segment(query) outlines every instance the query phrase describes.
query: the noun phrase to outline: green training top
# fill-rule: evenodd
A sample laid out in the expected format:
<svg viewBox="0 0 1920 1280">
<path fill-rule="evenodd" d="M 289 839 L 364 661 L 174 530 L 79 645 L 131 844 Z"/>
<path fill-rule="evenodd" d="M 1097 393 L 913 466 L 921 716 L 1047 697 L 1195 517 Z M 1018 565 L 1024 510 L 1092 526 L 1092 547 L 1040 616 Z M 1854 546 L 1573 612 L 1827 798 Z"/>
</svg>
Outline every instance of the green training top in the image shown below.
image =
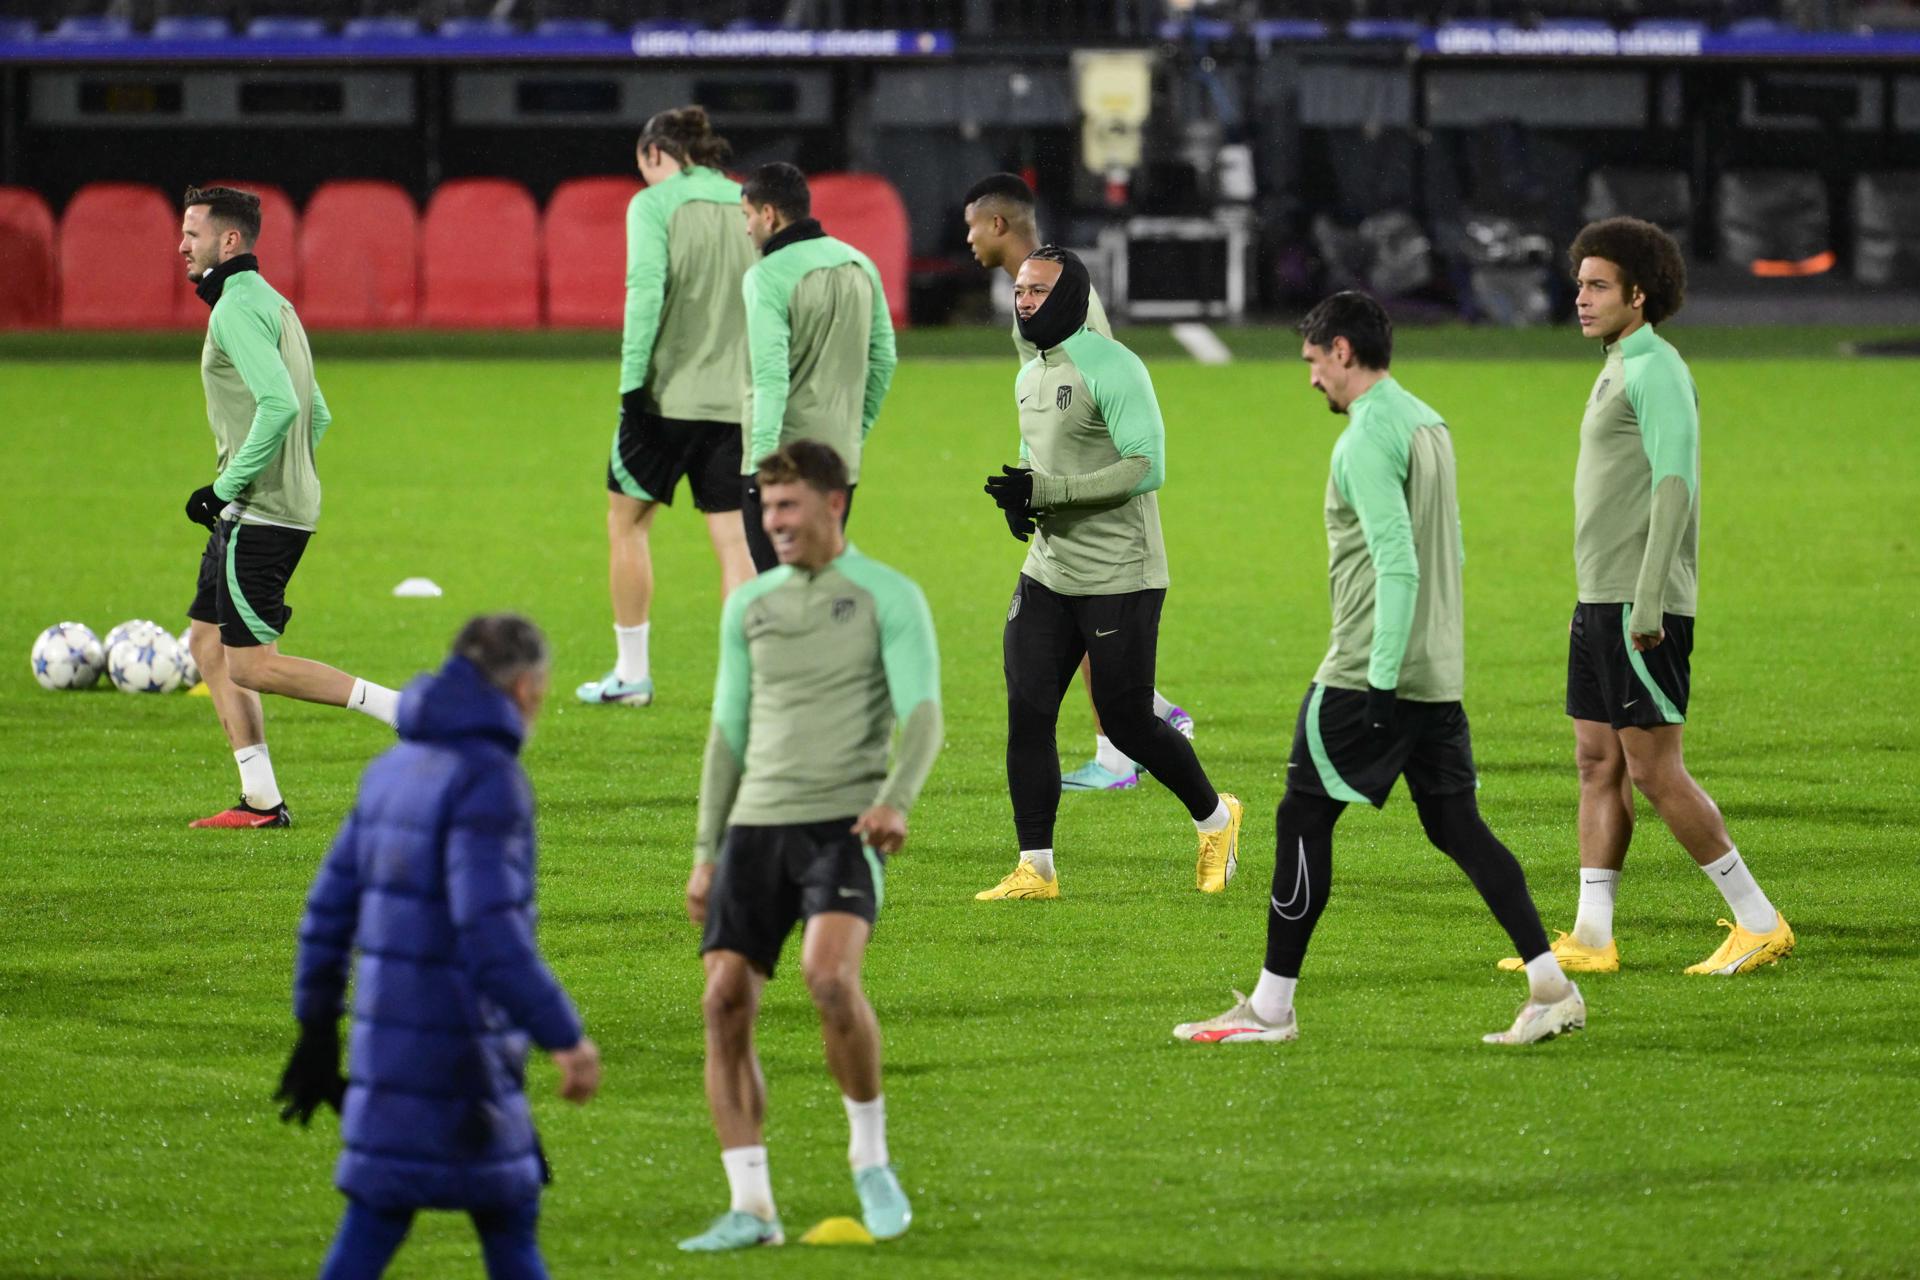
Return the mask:
<svg viewBox="0 0 1920 1280">
<path fill-rule="evenodd" d="M 257 271 L 242 270 L 226 278 L 210 317 L 201 363 L 209 423 L 215 438 L 219 475 L 214 484 L 216 496 L 229 503 L 229 515 L 243 522 L 314 530 L 320 514 L 321 490 L 313 453 L 332 419 L 315 378 L 308 338 L 291 304 L 274 290 Z"/>
<path fill-rule="evenodd" d="M 1693 617 L 1697 607 L 1697 558 L 1699 499 L 1699 427 L 1697 391 L 1683 358 L 1648 324 L 1610 346 L 1583 417 L 1574 486 L 1576 576 L 1580 603 L 1632 603 L 1630 630 L 1637 635 L 1659 633 L 1663 612 Z"/>
<path fill-rule="evenodd" d="M 644 388 L 648 409 L 661 417 L 685 421 L 740 422 L 742 412 L 741 386 L 747 370 L 746 329 L 740 282 L 754 261 L 754 247 L 746 232 L 740 186 L 715 169 L 690 167 L 635 194 L 627 210 L 626 302 L 621 364 L 621 394 Z"/>
<path fill-rule="evenodd" d="M 943 730 L 939 694 L 939 661 L 932 619 L 921 590 L 905 576 L 849 547 L 817 573 L 781 565 L 734 590 L 723 610 L 712 722 L 702 777 L 695 864 L 714 861 L 728 825 L 784 825 L 857 816 L 876 803 L 909 812 L 939 752 Z M 897 721 L 902 731 L 889 773 L 888 746 Z"/>
<path fill-rule="evenodd" d="M 1134 354 L 1113 339 L 1084 328 L 1026 364 L 1015 379 L 1023 462 L 1034 470 L 1032 505 L 1037 526 L 1022 572 L 1058 593 L 1075 596 L 1119 594 L 1170 585 L 1156 495 L 1164 480 L 1164 425 L 1148 371 Z"/>
<path fill-rule="evenodd" d="M 1089 286 L 1086 327 L 1103 337 L 1112 338 L 1111 325 L 1097 292 Z M 1023 337 L 1016 317 L 1012 330 L 1013 343 L 1022 366 L 1039 356 L 1039 349 Z"/>
<path fill-rule="evenodd" d="M 785 442 L 800 438 L 820 440 L 839 451 L 854 482 L 858 480 L 862 447 L 890 386 L 896 362 L 894 334 L 880 276 L 867 256 L 828 235 L 786 242 L 754 263 L 742 282 L 751 365 L 741 471 L 748 473 Z"/>
<path fill-rule="evenodd" d="M 1399 697 L 1416 702 L 1452 702 L 1462 699 L 1464 687 L 1462 571 L 1464 555 L 1457 508 L 1455 462 L 1449 432 L 1440 415 L 1386 376 L 1349 406 L 1350 421 L 1335 444 L 1324 505 L 1333 623 L 1329 650 L 1314 678 L 1320 685 L 1353 690 L 1396 689 Z"/>
</svg>

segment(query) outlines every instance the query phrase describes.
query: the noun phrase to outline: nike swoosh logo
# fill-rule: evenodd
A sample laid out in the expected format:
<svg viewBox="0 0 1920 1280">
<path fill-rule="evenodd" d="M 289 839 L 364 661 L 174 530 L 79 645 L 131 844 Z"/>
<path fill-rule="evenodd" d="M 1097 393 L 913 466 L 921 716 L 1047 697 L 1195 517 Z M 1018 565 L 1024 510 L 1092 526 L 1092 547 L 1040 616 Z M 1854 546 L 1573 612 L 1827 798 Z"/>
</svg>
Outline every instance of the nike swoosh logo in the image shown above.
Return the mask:
<svg viewBox="0 0 1920 1280">
<path fill-rule="evenodd" d="M 1631 700 L 1623 701 L 1622 708 L 1626 710 L 1637 704 L 1638 698 Z"/>
<path fill-rule="evenodd" d="M 1735 867 L 1729 867 L 1719 873 L 1723 878 L 1731 874 Z"/>
<path fill-rule="evenodd" d="M 862 892 L 842 886 L 837 889 L 838 895 L 843 898 L 861 898 L 865 896 Z"/>
<path fill-rule="evenodd" d="M 243 765 L 250 762 L 257 757 L 258 753 L 253 753 L 238 759 L 237 763 Z"/>
<path fill-rule="evenodd" d="M 1102 638 L 1117 634 L 1118 628 L 1104 631 L 1096 629 L 1095 634 L 1096 638 Z"/>
<path fill-rule="evenodd" d="M 1738 968 L 1748 959 L 1765 949 L 1764 944 L 1748 951 L 1721 968 L 1721 973 L 1730 973 L 1737 972 Z"/>
<path fill-rule="evenodd" d="M 1582 884 L 1590 885 L 1594 885 L 1608 883 L 1603 879 L 1601 880 L 1583 880 Z"/>
</svg>

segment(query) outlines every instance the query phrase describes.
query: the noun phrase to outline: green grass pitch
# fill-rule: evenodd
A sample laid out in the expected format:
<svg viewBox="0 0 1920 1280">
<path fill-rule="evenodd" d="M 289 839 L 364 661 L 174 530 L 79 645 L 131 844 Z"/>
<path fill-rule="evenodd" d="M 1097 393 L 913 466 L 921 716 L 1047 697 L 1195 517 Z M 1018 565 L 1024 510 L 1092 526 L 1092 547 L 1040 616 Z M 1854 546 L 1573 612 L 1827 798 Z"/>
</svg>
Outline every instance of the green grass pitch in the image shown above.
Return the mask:
<svg viewBox="0 0 1920 1280">
<path fill-rule="evenodd" d="M 585 1110 L 559 1103 L 544 1061 L 530 1081 L 557 1179 L 544 1204 L 543 1247 L 559 1276 L 1882 1276 L 1920 1273 L 1920 1034 L 1914 994 L 1917 529 L 1920 365 L 1838 359 L 1822 334 L 1744 340 L 1676 329 L 1705 404 L 1703 582 L 1689 759 L 1801 942 L 1789 963 L 1734 982 L 1680 976 L 1718 942 L 1722 902 L 1645 807 L 1618 914 L 1625 973 L 1586 979 L 1589 1030 L 1525 1052 L 1478 1043 L 1510 1018 L 1524 988 L 1492 967 L 1507 945 L 1462 875 L 1424 842 L 1403 791 L 1383 814 L 1350 811 L 1336 834 L 1336 887 L 1301 984 L 1298 1044 L 1200 1049 L 1170 1040 L 1172 1023 L 1217 1012 L 1259 969 L 1275 807 L 1295 709 L 1326 642 L 1322 491 L 1336 430 L 1283 335 L 1228 336 L 1248 359 L 1221 369 L 1154 357 L 1170 440 L 1163 513 L 1174 579 L 1161 638 L 1161 687 L 1195 714 L 1203 763 L 1248 805 L 1240 878 L 1218 899 L 1193 892 L 1191 826 L 1163 789 L 1067 799 L 1058 836 L 1063 902 L 975 904 L 1011 863 L 999 630 L 1021 557 L 979 483 L 1014 452 L 1011 356 L 906 359 L 871 445 L 853 530 L 862 549 L 912 574 L 929 594 L 942 643 L 949 740 L 890 881 L 868 979 L 886 1034 L 892 1148 L 917 1212 L 910 1235 L 876 1251 L 790 1249 L 691 1261 L 672 1248 L 724 1205 L 725 1187 L 700 1088 L 699 964 L 682 903 L 712 673 L 718 575 L 686 500 L 657 524 L 656 706 L 640 712 L 571 706 L 570 688 L 611 663 L 601 481 L 614 401 L 612 339 L 600 358 L 358 358 L 315 342 L 336 426 L 321 451 L 327 513 L 294 584 L 288 649 L 394 685 L 437 663 L 459 621 L 485 608 L 529 611 L 556 643 L 555 697 L 524 758 L 540 800 L 542 943 L 607 1056 L 604 1093 Z M 268 1099 L 294 1030 L 287 1005 L 294 930 L 311 874 L 384 732 L 355 714 L 271 700 L 268 736 L 298 827 L 252 835 L 184 829 L 237 791 L 232 760 L 202 699 L 43 693 L 25 663 L 34 633 L 56 620 L 184 619 L 201 538 L 179 512 L 212 460 L 191 338 L 139 359 L 62 359 L 58 343 L 0 351 L 4 665 L 0 706 L 0 1277 L 308 1277 L 338 1221 L 336 1120 L 282 1127 Z M 1561 713 L 1577 424 L 1599 353 L 1569 334 L 1529 337 L 1407 335 L 1397 374 L 1453 424 L 1467 550 L 1468 694 L 1488 820 L 1521 857 L 1548 926 L 1569 927 L 1575 895 L 1571 732 Z M 845 1123 L 804 991 L 790 968 L 775 979 L 761 1025 L 774 1185 L 789 1232 L 855 1207 L 844 1159 Z M 420 1278 L 481 1274 L 465 1219 L 424 1216 L 391 1275 Z M 1067 766 L 1091 748 L 1085 694 L 1074 688 L 1061 715 Z M 447 589 L 441 600 L 393 600 L 390 588 L 417 573 Z"/>
</svg>

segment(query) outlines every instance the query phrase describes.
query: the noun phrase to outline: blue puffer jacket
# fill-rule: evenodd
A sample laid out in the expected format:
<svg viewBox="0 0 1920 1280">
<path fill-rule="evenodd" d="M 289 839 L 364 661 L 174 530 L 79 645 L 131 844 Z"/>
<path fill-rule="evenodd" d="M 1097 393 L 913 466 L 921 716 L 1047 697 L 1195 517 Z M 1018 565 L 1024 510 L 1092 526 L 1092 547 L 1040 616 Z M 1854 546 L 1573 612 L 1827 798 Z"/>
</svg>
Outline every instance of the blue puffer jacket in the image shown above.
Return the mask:
<svg viewBox="0 0 1920 1280">
<path fill-rule="evenodd" d="M 537 952 L 534 937 L 534 845 L 531 789 L 517 759 L 524 732 L 518 708 L 465 660 L 454 656 L 437 675 L 422 675 L 403 691 L 399 714 L 401 743 L 375 760 L 310 892 L 297 954 L 293 1012 L 302 1021 L 339 1017 L 351 954 L 358 952 L 338 1188 L 378 1208 L 496 1208 L 520 1204 L 540 1192 L 543 1166 L 523 1083 L 529 1038 L 546 1050 L 578 1043 L 583 1028 L 566 995 Z"/>
</svg>

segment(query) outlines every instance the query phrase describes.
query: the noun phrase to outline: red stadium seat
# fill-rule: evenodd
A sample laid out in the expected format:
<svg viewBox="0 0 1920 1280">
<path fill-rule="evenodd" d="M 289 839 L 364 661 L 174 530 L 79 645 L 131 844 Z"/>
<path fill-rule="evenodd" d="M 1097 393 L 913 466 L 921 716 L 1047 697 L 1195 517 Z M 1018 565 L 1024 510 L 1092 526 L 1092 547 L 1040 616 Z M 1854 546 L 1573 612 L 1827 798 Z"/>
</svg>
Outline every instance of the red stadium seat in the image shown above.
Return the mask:
<svg viewBox="0 0 1920 1280">
<path fill-rule="evenodd" d="M 154 187 L 121 183 L 96 183 L 82 187 L 67 204 L 59 224 L 60 317 L 63 327 L 113 329 L 172 327 L 184 265 L 176 250 L 180 240 L 180 220 L 175 205 Z"/>
<path fill-rule="evenodd" d="M 623 326 L 625 293 L 625 218 L 627 206 L 641 186 L 636 180 L 622 177 L 596 177 L 565 181 L 555 190 L 544 216 L 542 244 L 547 324 L 558 327 L 619 329 Z"/>
<path fill-rule="evenodd" d="M 58 286 L 55 223 L 47 204 L 37 192 L 25 188 L 0 186 L 0 279 L 7 283 L 0 291 L 0 329 L 38 328 L 51 326 L 56 319 Z"/>
<path fill-rule="evenodd" d="M 539 216 L 531 194 L 516 182 L 496 179 L 454 179 L 439 186 L 428 203 L 422 228 L 422 323 L 433 328 L 535 328 L 540 324 Z"/>
<path fill-rule="evenodd" d="M 348 180 L 322 183 L 306 206 L 299 235 L 299 274 L 302 286 L 301 318 L 308 328 L 361 329 L 409 326 L 416 320 L 419 285 L 419 216 L 411 196 L 400 186 L 382 181 Z"/>
<path fill-rule="evenodd" d="M 297 255 L 299 220 L 295 207 L 283 189 L 273 184 L 241 181 L 224 180 L 196 184 L 204 187 L 221 186 L 245 191 L 259 196 L 262 203 L 262 227 L 254 251 L 259 260 L 261 275 L 298 309 L 301 305 L 300 270 Z M 192 282 L 186 281 L 176 299 L 176 321 L 184 327 L 200 327 L 206 324 L 208 309 L 195 292 Z"/>
<path fill-rule="evenodd" d="M 910 229 L 906 207 L 893 183 L 875 174 L 836 173 L 808 177 L 813 216 L 820 221 L 827 233 L 861 250 L 872 260 L 880 274 L 895 328 L 907 325 Z"/>
</svg>

